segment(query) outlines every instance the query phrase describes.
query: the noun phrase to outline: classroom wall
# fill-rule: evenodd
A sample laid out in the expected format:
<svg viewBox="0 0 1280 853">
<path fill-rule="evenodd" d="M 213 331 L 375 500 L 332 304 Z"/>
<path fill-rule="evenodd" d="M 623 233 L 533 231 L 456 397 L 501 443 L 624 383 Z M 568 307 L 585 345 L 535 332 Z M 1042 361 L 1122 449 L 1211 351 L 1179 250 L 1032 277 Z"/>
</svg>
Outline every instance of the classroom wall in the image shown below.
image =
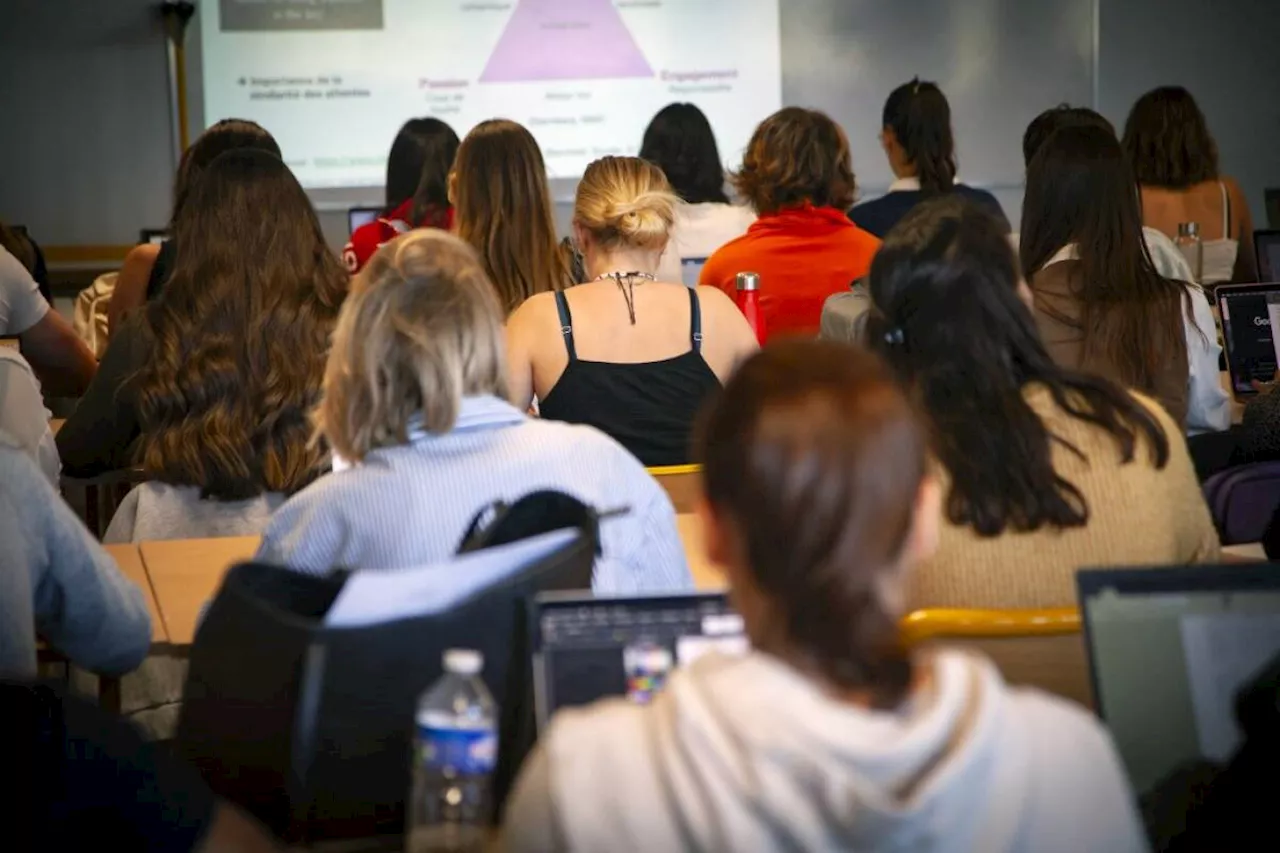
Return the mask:
<svg viewBox="0 0 1280 853">
<path fill-rule="evenodd" d="M 1257 227 L 1266 227 L 1263 192 L 1266 187 L 1280 187 L 1280 50 L 1276 50 L 1275 35 L 1280 4 L 1273 0 L 1232 0 L 1222 3 L 1199 0 L 1103 0 L 1101 7 L 1099 110 L 1114 122 L 1121 133 L 1128 110 L 1137 97 L 1156 86 L 1173 83 L 1187 86 L 1199 101 L 1219 146 L 1222 171 L 1238 179 L 1247 194 Z"/>
<path fill-rule="evenodd" d="M 162 226 L 167 216 L 174 157 L 165 42 L 150 0 L 7 0 L 0 9 L 0 219 L 28 224 L 37 238 L 49 245 L 131 244 L 140 228 Z M 1280 182 L 1280 52 L 1274 51 L 1275 0 L 1233 0 L 1227 5 L 1201 0 L 1099 0 L 1097 104 L 1119 125 L 1136 95 L 1156 84 L 1179 81 L 1191 87 L 1203 104 L 1221 148 L 1224 169 L 1242 181 L 1257 221 L 1263 219 L 1262 189 Z M 891 5 L 916 27 L 951 27 L 973 56 L 982 55 L 980 35 L 1023 42 L 997 52 L 1004 58 L 1000 78 L 1025 95 L 1016 67 L 1026 61 L 1026 76 L 1041 70 L 1025 60 L 1036 49 L 1035 8 L 1063 10 L 1065 0 L 981 0 L 984 10 L 1027 27 L 960 27 L 954 15 L 919 15 L 920 8 L 940 9 L 939 0 L 901 0 Z M 815 83 L 796 83 L 794 63 L 785 57 L 818 24 L 829 29 L 827 42 L 888 51 L 886 44 L 870 45 L 844 0 L 805 0 L 804 16 L 784 10 L 784 89 L 787 99 L 813 101 L 841 113 L 832 100 L 839 80 L 857 74 L 857 65 L 808 68 L 813 81 L 827 70 L 833 83 L 820 91 Z M 345 238 L 346 222 L 337 202 L 318 198 L 325 233 L 336 246 Z M 870 196 L 878 190 L 880 165 L 873 151 L 862 150 L 856 164 Z M 1020 215 L 1021 197 L 1015 182 L 996 191 L 1015 225 Z M 1006 120 L 1012 152 L 1028 105 L 1022 104 Z M 557 219 L 566 230 L 572 211 L 565 188 L 558 188 Z M 866 126 L 857 128 L 859 145 L 866 146 Z M 876 25 L 892 33 L 887 18 Z M 1015 175 L 1020 164 L 1011 162 L 1008 172 Z"/>
</svg>

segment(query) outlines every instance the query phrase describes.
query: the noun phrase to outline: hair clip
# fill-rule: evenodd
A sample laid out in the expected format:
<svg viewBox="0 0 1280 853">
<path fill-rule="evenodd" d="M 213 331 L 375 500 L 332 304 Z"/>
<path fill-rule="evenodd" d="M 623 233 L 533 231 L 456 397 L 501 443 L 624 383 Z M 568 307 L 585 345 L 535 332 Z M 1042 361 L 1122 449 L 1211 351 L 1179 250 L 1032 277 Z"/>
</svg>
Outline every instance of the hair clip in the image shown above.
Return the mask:
<svg viewBox="0 0 1280 853">
<path fill-rule="evenodd" d="M 891 346 L 902 346 L 905 342 L 905 336 L 903 330 L 899 327 L 895 326 L 886 331 L 884 337 L 885 343 Z"/>
</svg>

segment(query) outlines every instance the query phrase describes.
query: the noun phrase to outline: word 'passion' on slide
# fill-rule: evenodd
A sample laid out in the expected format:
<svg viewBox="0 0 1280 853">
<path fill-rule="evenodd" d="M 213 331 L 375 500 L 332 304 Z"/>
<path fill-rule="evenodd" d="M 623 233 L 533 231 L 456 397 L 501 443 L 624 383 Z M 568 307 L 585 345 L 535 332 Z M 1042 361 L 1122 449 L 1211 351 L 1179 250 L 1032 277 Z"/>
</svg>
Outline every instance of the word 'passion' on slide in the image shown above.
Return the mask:
<svg viewBox="0 0 1280 853">
<path fill-rule="evenodd" d="M 673 101 L 691 101 L 704 109 L 715 128 L 727 166 L 735 166 L 756 123 L 781 106 L 779 0 L 307 0 L 212 0 L 199 5 L 206 124 L 228 117 L 255 119 L 276 136 L 291 167 L 308 188 L 376 186 L 383 182 L 388 147 L 401 123 L 413 116 L 436 116 L 462 134 L 484 119 L 504 116 L 526 125 L 539 141 L 552 177 L 578 177 L 589 162 L 607 154 L 636 154 L 647 122 L 658 109 Z"/>
</svg>

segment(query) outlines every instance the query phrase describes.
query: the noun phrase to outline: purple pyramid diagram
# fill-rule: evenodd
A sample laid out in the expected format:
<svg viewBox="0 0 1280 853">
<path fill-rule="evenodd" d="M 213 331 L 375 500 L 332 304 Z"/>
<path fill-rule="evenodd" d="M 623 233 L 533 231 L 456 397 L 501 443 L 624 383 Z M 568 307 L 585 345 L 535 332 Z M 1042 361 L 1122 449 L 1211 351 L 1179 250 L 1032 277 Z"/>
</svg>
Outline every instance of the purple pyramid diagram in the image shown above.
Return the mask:
<svg viewBox="0 0 1280 853">
<path fill-rule="evenodd" d="M 611 0 L 520 0 L 479 80 L 484 83 L 652 77 L 653 71 Z"/>
</svg>

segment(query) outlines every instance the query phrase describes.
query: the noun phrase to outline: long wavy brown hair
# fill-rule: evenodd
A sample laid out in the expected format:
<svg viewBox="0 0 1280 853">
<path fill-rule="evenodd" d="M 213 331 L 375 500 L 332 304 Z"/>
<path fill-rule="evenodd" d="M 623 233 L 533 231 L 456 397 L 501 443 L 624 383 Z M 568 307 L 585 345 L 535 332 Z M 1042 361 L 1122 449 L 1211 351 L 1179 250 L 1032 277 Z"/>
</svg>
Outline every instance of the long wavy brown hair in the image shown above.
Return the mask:
<svg viewBox="0 0 1280 853">
<path fill-rule="evenodd" d="M 219 155 L 194 182 L 174 224 L 174 238 L 183 249 L 162 298 L 150 303 L 142 320 L 152 355 L 133 380 L 142 430 L 139 458 L 147 477 L 171 484 L 199 486 L 203 496 L 227 501 L 250 498 L 266 491 L 292 493 L 310 483 L 322 469 L 324 450 L 310 446 L 309 412 L 318 400 L 329 339 L 349 278 L 325 242 L 313 208 L 293 174 L 279 158 L 261 150 L 236 150 Z"/>
<path fill-rule="evenodd" d="M 574 284 L 567 255 L 557 243 L 553 211 L 543 156 L 534 137 L 521 124 L 503 119 L 480 122 L 464 139 L 457 152 L 452 183 L 457 235 L 476 248 L 508 314 L 535 293 L 562 289 Z"/>
</svg>

